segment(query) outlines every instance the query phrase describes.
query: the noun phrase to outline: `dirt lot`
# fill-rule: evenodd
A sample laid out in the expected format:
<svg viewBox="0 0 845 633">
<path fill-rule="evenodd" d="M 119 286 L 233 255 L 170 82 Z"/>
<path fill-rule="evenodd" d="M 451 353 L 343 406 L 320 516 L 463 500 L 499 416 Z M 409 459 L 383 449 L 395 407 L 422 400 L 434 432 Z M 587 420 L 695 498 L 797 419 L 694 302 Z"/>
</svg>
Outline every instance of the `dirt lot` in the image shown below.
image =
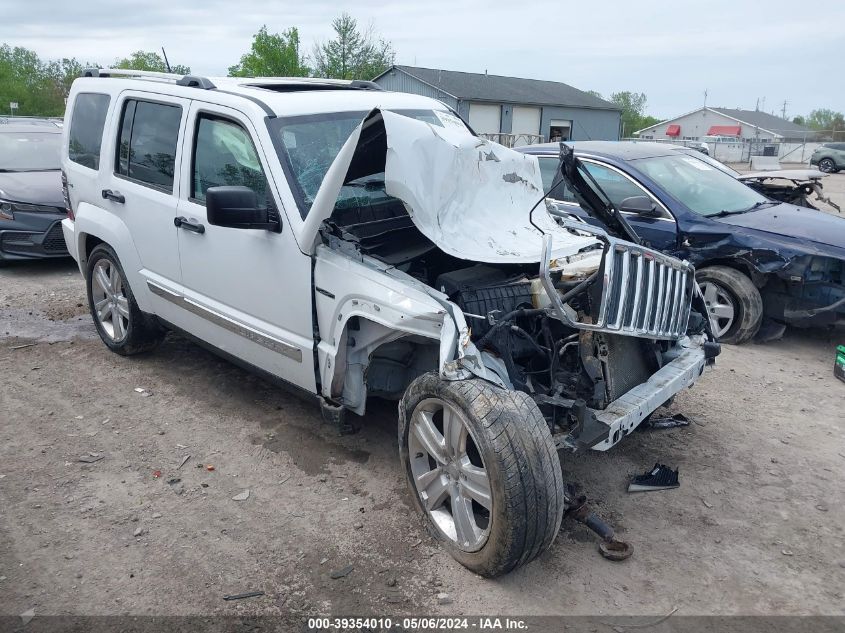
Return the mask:
<svg viewBox="0 0 845 633">
<path fill-rule="evenodd" d="M 82 278 L 70 262 L 44 262 L 0 268 L 0 613 L 18 615 L 34 607 L 36 614 L 461 614 L 665 614 L 678 606 L 678 614 L 845 614 L 845 513 L 841 487 L 845 476 L 845 386 L 831 375 L 835 343 L 845 342 L 845 334 L 791 331 L 780 342 L 727 348 L 695 388 L 679 395 L 671 409 L 695 418 L 687 429 L 638 432 L 607 454 L 563 455 L 564 480 L 576 481 L 635 548 L 634 557 L 620 564 L 601 559 L 592 536 L 582 527 L 567 520 L 551 551 L 524 569 L 493 582 L 472 575 L 437 548 L 414 515 L 397 461 L 394 405 L 376 401 L 357 435 L 340 437 L 321 423 L 317 407 L 279 390 L 173 335 L 151 355 L 127 359 L 110 353 L 97 338 L 86 310 Z M 633 495 L 624 492 L 627 479 L 659 462 L 680 467 L 681 489 Z M 827 189 L 845 202 L 845 176 L 831 176 Z M 226 603 L 221 597 L 254 590 L 267 592 L 263 597 Z M 352 564 L 353 571 L 334 580 L 330 573 Z M 89 465 L 78 460 L 91 453 L 104 458 Z M 438 605 L 439 592 L 449 593 L 452 604 Z M 246 489 L 249 499 L 232 500 Z"/>
</svg>

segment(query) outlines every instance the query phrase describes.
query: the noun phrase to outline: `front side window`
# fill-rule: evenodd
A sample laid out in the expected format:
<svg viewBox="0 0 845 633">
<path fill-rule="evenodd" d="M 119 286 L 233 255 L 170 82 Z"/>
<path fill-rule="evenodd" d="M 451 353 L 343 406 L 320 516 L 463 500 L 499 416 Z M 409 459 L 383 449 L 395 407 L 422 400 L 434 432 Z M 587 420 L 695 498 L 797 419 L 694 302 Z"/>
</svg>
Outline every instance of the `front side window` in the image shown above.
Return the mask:
<svg viewBox="0 0 845 633">
<path fill-rule="evenodd" d="M 368 112 L 362 111 L 303 116 L 284 119 L 275 119 L 271 124 L 271 133 L 275 135 L 282 164 L 286 166 L 291 186 L 299 204 L 301 216 L 306 218 L 326 173 L 346 141 Z M 464 126 L 457 117 L 447 112 L 421 109 L 408 110 L 394 111 L 438 127 Z M 365 182 L 357 182 L 342 189 L 337 204 L 343 206 L 345 198 L 355 199 L 361 196 L 386 195 L 377 193 L 379 174 Z"/>
<path fill-rule="evenodd" d="M 193 159 L 191 199 L 204 204 L 207 190 L 211 187 L 224 186 L 245 186 L 256 192 L 259 201 L 266 201 L 269 205 L 267 181 L 256 150 L 248 133 L 239 125 L 229 120 L 202 114 L 198 119 L 194 144 Z"/>
<path fill-rule="evenodd" d="M 648 193 L 640 186 L 631 181 L 629 178 L 608 167 L 594 163 L 583 161 L 583 167 L 595 180 L 606 195 L 617 209 L 620 208 L 622 201 L 631 197 L 635 197 L 648 196 Z"/>
<path fill-rule="evenodd" d="M 638 159 L 631 161 L 636 168 L 655 182 L 665 191 L 683 204 L 692 211 L 703 216 L 710 216 L 722 213 L 739 213 L 750 210 L 761 204 L 766 203 L 767 199 L 725 172 L 715 168 L 696 158 L 679 154 L 677 155 Z"/>
<path fill-rule="evenodd" d="M 116 174 L 169 191 L 173 190 L 175 160 L 182 110 L 181 106 L 130 99 L 125 102 L 123 109 L 115 170 Z"/>
<path fill-rule="evenodd" d="M 104 127 L 110 99 L 109 95 L 96 93 L 81 93 L 76 96 L 70 124 L 68 154 L 71 161 L 95 170 L 99 169 L 100 153 Z"/>
</svg>

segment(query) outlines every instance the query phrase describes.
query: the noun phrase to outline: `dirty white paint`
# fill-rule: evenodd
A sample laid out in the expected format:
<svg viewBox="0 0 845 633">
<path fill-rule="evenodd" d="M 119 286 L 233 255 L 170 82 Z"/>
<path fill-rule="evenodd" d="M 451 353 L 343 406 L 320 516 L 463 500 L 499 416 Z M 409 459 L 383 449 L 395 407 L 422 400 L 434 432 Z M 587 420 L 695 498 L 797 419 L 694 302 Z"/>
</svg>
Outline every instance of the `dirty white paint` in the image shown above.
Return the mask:
<svg viewBox="0 0 845 633">
<path fill-rule="evenodd" d="M 559 226 L 547 212 L 544 203 L 540 203 L 529 217 L 531 211 L 542 195 L 542 183 L 537 158 L 476 137 L 456 126 L 440 127 L 388 111 L 369 115 L 368 125 L 377 125 L 380 113 L 387 136 L 387 153 L 385 165 L 385 184 L 387 193 L 403 201 L 418 229 L 446 253 L 465 260 L 492 263 L 536 263 L 540 261 L 543 233 L 553 234 L 553 257 L 558 258 L 569 256 L 597 243 L 594 237 L 577 235 Z M 329 217 L 361 136 L 360 125 L 352 134 L 327 172 L 303 227 L 305 243 L 315 243 L 320 223 Z"/>
</svg>

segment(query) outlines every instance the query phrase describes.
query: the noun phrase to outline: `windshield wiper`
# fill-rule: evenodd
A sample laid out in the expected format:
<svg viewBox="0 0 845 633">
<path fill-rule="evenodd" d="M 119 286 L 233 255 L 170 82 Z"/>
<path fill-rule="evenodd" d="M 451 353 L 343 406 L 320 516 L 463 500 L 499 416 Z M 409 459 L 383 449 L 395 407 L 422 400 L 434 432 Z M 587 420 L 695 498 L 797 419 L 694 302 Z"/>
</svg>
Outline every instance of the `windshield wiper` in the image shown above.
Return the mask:
<svg viewBox="0 0 845 633">
<path fill-rule="evenodd" d="M 730 215 L 741 214 L 753 211 L 764 206 L 775 204 L 779 204 L 777 202 L 768 200 L 766 201 L 762 201 L 755 203 L 750 207 L 744 209 L 732 210 L 723 210 L 717 213 L 710 216 L 711 217 L 722 217 Z"/>
<path fill-rule="evenodd" d="M 370 181 L 360 182 L 355 181 L 347 183 L 344 186 L 363 188 L 368 191 L 379 190 L 383 189 L 385 186 L 385 180 L 368 180 Z"/>
</svg>

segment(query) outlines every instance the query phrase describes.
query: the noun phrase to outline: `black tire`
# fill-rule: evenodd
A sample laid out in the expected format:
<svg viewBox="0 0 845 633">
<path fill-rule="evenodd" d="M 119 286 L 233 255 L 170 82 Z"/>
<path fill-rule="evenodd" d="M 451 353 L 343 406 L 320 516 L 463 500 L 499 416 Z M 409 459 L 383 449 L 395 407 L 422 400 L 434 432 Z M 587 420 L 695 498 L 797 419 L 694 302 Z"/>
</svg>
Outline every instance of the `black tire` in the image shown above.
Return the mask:
<svg viewBox="0 0 845 633">
<path fill-rule="evenodd" d="M 748 276 L 732 268 L 718 265 L 700 269 L 696 274 L 696 278 L 699 284 L 710 283 L 720 288 L 732 299 L 735 309 L 735 316 L 732 324 L 725 334 L 719 337 L 720 342 L 728 344 L 740 344 L 752 338 L 757 332 L 760 327 L 763 316 L 763 302 L 759 291 Z"/>
<path fill-rule="evenodd" d="M 129 356 L 150 351 L 160 343 L 166 333 L 155 317 L 140 310 L 135 299 L 119 260 L 113 249 L 106 244 L 98 244 L 89 255 L 86 272 L 86 287 L 90 313 L 103 343 L 112 351 L 120 355 Z M 105 328 L 97 314 L 94 295 L 93 278 L 97 264 L 102 261 L 114 267 L 120 277 L 122 294 L 127 300 L 128 311 L 124 335 L 113 337 Z"/>
<path fill-rule="evenodd" d="M 819 170 L 825 173 L 834 173 L 839 170 L 837 170 L 835 162 L 830 158 L 824 158 L 819 161 Z"/>
<path fill-rule="evenodd" d="M 551 546 L 559 530 L 564 511 L 564 489 L 559 458 L 548 425 L 534 402 L 527 394 L 497 388 L 481 380 L 445 381 L 435 373 L 428 373 L 414 380 L 409 386 L 399 404 L 399 433 L 400 457 L 414 501 L 432 535 L 443 543 L 452 556 L 465 567 L 485 577 L 499 576 L 529 562 Z M 461 413 L 488 476 L 492 500 L 486 540 L 477 551 L 467 551 L 441 531 L 424 506 L 415 484 L 409 453 L 409 438 L 412 416 L 418 405 L 433 399 L 445 401 Z"/>
</svg>

